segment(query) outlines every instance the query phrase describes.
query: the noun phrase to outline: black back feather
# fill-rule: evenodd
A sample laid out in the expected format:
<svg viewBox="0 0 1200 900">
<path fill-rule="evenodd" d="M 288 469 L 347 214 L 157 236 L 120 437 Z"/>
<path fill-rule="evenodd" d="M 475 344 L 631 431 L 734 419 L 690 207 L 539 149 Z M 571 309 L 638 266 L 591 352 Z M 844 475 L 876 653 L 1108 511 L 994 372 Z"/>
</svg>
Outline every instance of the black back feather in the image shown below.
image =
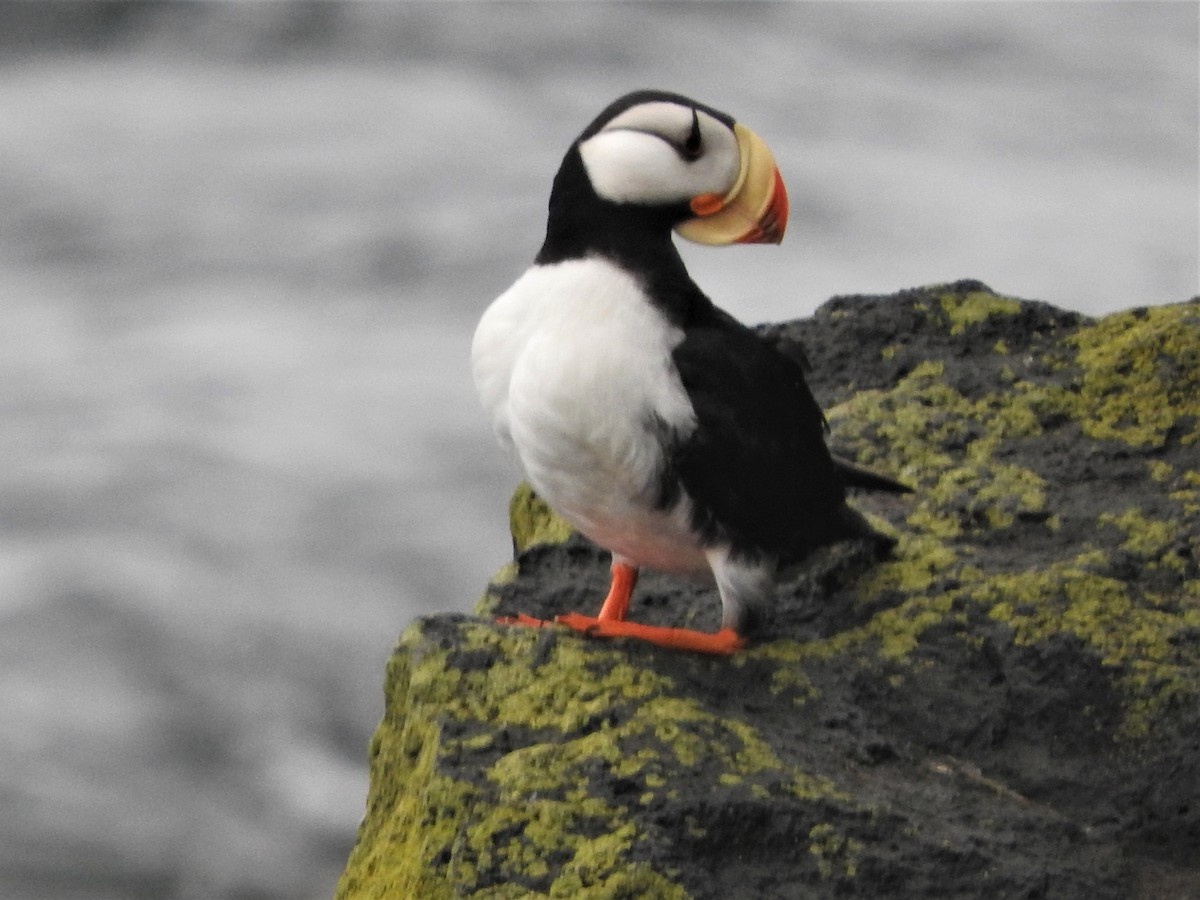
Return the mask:
<svg viewBox="0 0 1200 900">
<path fill-rule="evenodd" d="M 675 477 L 693 501 L 693 524 L 706 543 L 729 542 L 738 555 L 773 555 L 784 562 L 801 559 L 817 547 L 850 536 L 839 511 L 845 504 L 845 492 L 838 468 L 824 441 L 825 419 L 804 378 L 802 368 L 731 317 L 711 305 L 685 328 L 685 337 L 673 353 L 673 361 L 694 408 L 698 427 L 670 449 L 665 477 Z"/>
</svg>

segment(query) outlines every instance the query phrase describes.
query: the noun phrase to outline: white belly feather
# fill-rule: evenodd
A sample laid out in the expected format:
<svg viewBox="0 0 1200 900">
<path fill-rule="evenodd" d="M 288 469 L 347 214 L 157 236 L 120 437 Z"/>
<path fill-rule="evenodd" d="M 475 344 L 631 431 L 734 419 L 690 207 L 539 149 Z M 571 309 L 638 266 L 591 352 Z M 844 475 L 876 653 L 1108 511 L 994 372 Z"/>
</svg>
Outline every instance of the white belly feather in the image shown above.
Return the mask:
<svg viewBox="0 0 1200 900">
<path fill-rule="evenodd" d="M 695 414 L 670 358 L 683 334 L 648 303 L 637 281 L 620 269 L 601 259 L 584 259 L 531 268 L 487 309 L 476 331 L 472 349 L 473 370 L 478 392 L 500 441 L 520 465 L 535 490 L 564 518 L 594 541 L 635 564 L 676 572 L 706 571 L 706 558 L 688 528 L 688 503 L 686 496 L 673 510 L 655 510 L 663 461 L 661 441 L 663 426 L 683 436 L 695 428 Z"/>
</svg>

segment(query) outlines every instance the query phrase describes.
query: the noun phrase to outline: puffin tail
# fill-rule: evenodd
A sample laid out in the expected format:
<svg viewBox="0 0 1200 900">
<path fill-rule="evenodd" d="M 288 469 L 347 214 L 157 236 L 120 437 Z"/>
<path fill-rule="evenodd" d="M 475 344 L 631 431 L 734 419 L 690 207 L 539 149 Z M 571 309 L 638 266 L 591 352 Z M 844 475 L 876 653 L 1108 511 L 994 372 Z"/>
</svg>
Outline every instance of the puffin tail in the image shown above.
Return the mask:
<svg viewBox="0 0 1200 900">
<path fill-rule="evenodd" d="M 845 487 L 900 494 L 913 492 L 913 488 L 905 484 L 873 470 L 833 454 L 832 460 L 839 479 Z"/>
<path fill-rule="evenodd" d="M 849 506 L 842 506 L 838 513 L 837 521 L 843 539 L 866 541 L 872 547 L 877 558 L 884 559 L 898 542 L 896 537 L 878 530 L 861 513 Z"/>
</svg>

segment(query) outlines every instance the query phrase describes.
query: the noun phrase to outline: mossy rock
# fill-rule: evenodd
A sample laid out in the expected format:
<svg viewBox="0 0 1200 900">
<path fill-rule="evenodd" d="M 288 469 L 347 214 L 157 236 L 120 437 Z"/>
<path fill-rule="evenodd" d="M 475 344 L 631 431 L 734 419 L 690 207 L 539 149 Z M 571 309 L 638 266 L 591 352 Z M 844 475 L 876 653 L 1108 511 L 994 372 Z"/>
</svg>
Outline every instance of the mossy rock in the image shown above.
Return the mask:
<svg viewBox="0 0 1200 900">
<path fill-rule="evenodd" d="M 869 547 L 846 544 L 819 553 L 802 576 L 780 587 L 772 638 L 729 660 L 699 657 L 632 643 L 588 640 L 554 629 L 532 630 L 495 625 L 491 616 L 521 611 L 539 616 L 596 608 L 607 584 L 607 557 L 552 516 L 525 487 L 513 498 L 514 565 L 490 584 L 478 616 L 422 618 L 405 633 L 389 665 L 384 719 L 372 745 L 369 808 L 338 893 L 340 899 L 473 897 L 698 898 L 1193 898 L 1200 890 L 1200 301 L 1121 313 L 1098 320 L 998 295 L 975 281 L 880 296 L 835 298 L 808 320 L 763 329 L 783 350 L 807 358 L 839 452 L 904 478 L 918 489 L 912 498 L 856 496 L 854 503 L 900 539 L 891 559 L 878 563 Z M 651 623 L 714 628 L 720 612 L 715 591 L 649 573 L 640 584 L 630 616 Z"/>
</svg>

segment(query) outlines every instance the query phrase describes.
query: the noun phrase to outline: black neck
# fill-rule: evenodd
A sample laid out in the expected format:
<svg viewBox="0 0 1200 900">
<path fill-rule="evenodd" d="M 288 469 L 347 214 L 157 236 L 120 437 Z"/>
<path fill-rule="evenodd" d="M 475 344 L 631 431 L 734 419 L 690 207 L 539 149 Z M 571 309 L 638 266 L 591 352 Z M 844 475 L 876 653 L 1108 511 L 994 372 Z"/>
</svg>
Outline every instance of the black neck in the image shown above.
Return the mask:
<svg viewBox="0 0 1200 900">
<path fill-rule="evenodd" d="M 607 258 L 641 280 L 652 300 L 674 318 L 686 317 L 699 301 L 706 305 L 708 301 L 691 279 L 672 239 L 672 228 L 690 214 L 686 204 L 655 207 L 616 203 L 598 197 L 590 184 L 577 149 L 572 149 L 567 155 L 555 179 L 549 205 L 546 239 L 534 262 L 543 265 L 592 256 Z"/>
</svg>

